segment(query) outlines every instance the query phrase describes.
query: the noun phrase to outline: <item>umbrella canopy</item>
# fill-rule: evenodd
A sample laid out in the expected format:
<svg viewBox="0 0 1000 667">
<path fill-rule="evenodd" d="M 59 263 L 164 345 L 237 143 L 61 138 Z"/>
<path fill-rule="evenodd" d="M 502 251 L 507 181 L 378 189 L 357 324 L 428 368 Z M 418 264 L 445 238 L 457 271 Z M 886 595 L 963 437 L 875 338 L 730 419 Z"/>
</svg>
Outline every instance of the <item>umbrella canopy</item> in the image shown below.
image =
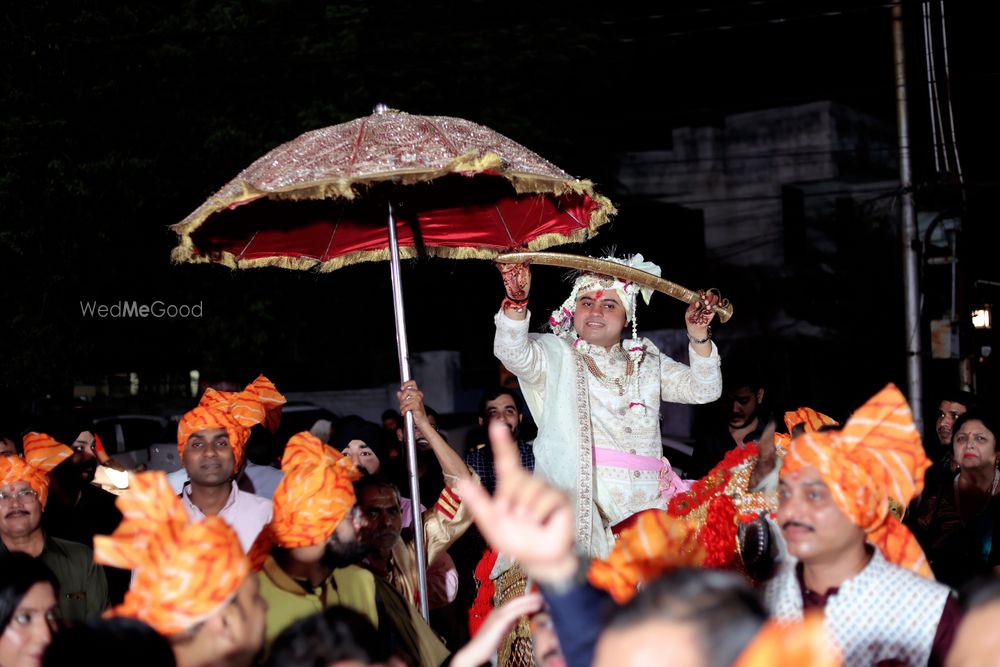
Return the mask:
<svg viewBox="0 0 1000 667">
<path fill-rule="evenodd" d="M 490 259 L 509 249 L 540 250 L 557 244 L 585 241 L 616 212 L 609 200 L 595 192 L 590 181 L 576 179 L 528 149 L 490 129 L 463 119 L 440 116 L 421 116 L 380 109 L 370 116 L 306 133 L 259 158 L 173 228 L 180 240 L 172 255 L 175 262 L 216 262 L 235 268 L 274 266 L 292 269 L 330 271 L 356 262 L 388 259 L 386 201 L 393 200 L 400 256 L 404 258 L 420 255 Z"/>
</svg>

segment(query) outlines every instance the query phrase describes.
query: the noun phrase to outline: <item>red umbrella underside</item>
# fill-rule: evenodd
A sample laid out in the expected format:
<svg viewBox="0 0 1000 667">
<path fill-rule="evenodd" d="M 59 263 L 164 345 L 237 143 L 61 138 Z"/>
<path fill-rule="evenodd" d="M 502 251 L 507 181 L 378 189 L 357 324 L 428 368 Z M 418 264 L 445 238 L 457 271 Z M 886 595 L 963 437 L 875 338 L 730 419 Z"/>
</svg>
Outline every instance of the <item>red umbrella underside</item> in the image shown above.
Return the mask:
<svg viewBox="0 0 1000 667">
<path fill-rule="evenodd" d="M 402 256 L 429 255 L 490 258 L 509 249 L 534 249 L 544 238 L 549 246 L 552 234 L 564 237 L 564 242 L 585 240 L 589 234 L 591 216 L 601 205 L 586 194 L 568 192 L 561 195 L 529 193 L 519 195 L 504 177 L 488 174 L 472 176 L 453 174 L 428 182 L 402 186 L 379 183 L 370 187 L 377 192 L 349 199 L 296 200 L 261 197 L 214 213 L 191 236 L 196 257 L 215 259 L 228 255 L 226 264 L 294 264 L 305 269 L 304 263 L 322 264 L 326 271 L 358 261 L 383 258 L 386 252 L 388 201 L 393 202 L 399 244 Z"/>
</svg>

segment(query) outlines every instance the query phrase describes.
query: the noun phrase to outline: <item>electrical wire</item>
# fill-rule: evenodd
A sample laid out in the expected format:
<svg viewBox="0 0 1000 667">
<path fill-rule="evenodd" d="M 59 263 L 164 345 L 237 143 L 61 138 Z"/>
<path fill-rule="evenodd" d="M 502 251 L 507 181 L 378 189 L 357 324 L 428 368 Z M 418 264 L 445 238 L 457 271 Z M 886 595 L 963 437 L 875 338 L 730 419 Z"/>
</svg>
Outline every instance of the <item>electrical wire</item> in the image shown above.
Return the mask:
<svg viewBox="0 0 1000 667">
<path fill-rule="evenodd" d="M 939 144 L 939 126 L 938 115 L 935 111 L 937 104 L 936 85 L 935 80 L 933 47 L 931 31 L 930 12 L 929 2 L 925 0 L 921 3 L 922 25 L 928 99 L 928 106 L 930 121 L 931 139 L 935 169 L 936 173 L 941 173 L 942 154 L 945 150 L 942 131 Z M 945 171 L 947 171 L 947 161 L 945 156 Z"/>
<path fill-rule="evenodd" d="M 945 74 L 945 93 L 949 117 L 952 145 L 956 167 L 956 174 L 960 185 L 964 186 L 964 179 L 959 158 L 958 145 L 955 130 L 955 126 L 950 83 L 951 84 L 948 54 L 947 37 L 947 30 L 945 18 L 944 0 L 940 0 L 941 27 L 942 39 L 942 51 Z M 961 189 L 961 195 L 964 199 L 965 194 L 963 186 Z"/>
</svg>

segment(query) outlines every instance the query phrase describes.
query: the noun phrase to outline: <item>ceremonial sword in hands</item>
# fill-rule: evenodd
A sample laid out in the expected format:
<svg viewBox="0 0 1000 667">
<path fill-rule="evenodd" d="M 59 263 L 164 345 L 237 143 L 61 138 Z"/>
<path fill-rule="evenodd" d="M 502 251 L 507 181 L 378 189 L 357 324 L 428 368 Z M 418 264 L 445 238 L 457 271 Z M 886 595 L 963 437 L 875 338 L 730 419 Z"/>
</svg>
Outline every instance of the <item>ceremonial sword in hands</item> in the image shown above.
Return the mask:
<svg viewBox="0 0 1000 667">
<path fill-rule="evenodd" d="M 727 322 L 733 314 L 733 308 L 729 300 L 721 297 L 718 290 L 694 291 L 642 270 L 606 260 L 563 253 L 543 252 L 513 252 L 500 255 L 494 259 L 501 266 L 515 264 L 523 265 L 535 264 L 564 267 L 586 272 L 613 276 L 660 292 L 695 306 L 700 309 L 706 306 L 719 317 L 720 322 Z M 516 298 L 511 293 L 506 274 L 504 278 L 509 298 Z M 706 296 L 714 297 L 706 304 Z"/>
</svg>

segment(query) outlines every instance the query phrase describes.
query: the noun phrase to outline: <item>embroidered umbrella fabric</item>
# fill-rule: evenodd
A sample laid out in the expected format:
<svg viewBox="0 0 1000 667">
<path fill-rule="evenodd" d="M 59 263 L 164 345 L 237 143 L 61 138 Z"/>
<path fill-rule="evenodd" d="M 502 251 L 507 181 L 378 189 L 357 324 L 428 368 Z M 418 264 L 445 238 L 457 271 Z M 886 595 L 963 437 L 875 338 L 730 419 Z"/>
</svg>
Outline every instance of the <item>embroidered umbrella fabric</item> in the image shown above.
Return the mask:
<svg viewBox="0 0 1000 667">
<path fill-rule="evenodd" d="M 413 115 L 380 107 L 371 116 L 308 132 L 276 148 L 249 166 L 173 228 L 180 240 L 172 255 L 175 262 L 216 262 L 235 268 L 268 266 L 329 271 L 357 262 L 388 259 L 390 252 L 386 223 L 386 201 L 393 202 L 400 258 L 422 255 L 489 259 L 512 249 L 540 250 L 558 244 L 585 241 L 616 212 L 610 201 L 594 191 L 591 182 L 574 178 L 531 151 L 490 129 L 460 118 Z"/>
</svg>

